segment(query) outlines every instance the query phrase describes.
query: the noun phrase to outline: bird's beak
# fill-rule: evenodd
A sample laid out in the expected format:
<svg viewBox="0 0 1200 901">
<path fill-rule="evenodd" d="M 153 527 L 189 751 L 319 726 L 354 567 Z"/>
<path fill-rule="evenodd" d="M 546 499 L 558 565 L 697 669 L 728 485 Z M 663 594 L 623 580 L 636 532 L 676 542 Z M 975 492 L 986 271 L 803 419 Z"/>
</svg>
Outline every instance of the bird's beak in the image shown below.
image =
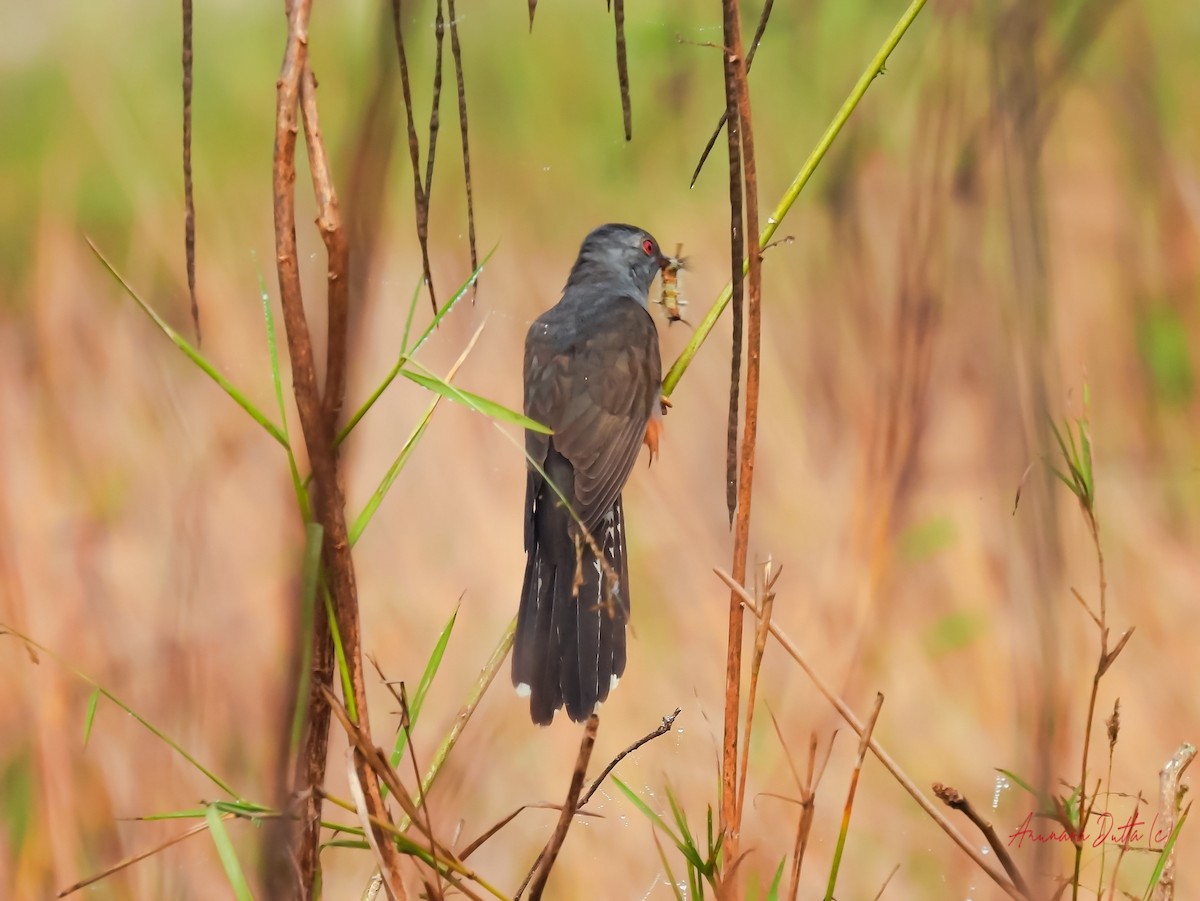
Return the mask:
<svg viewBox="0 0 1200 901">
<path fill-rule="evenodd" d="M 660 253 L 657 261 L 659 266 L 660 270 L 666 270 L 673 262 L 671 258 L 665 256 Z"/>
</svg>

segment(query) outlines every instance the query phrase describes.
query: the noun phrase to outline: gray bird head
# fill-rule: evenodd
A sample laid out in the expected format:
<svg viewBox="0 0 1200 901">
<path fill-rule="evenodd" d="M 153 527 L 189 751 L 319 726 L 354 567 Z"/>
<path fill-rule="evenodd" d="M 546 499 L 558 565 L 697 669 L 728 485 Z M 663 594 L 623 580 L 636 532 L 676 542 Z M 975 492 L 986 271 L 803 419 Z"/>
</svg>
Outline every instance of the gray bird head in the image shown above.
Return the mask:
<svg viewBox="0 0 1200 901">
<path fill-rule="evenodd" d="M 568 280 L 567 289 L 578 286 L 602 286 L 621 295 L 632 296 L 644 305 L 653 279 L 670 262 L 662 253 L 655 238 L 643 229 L 623 224 L 607 224 L 594 229 L 584 240 Z"/>
</svg>

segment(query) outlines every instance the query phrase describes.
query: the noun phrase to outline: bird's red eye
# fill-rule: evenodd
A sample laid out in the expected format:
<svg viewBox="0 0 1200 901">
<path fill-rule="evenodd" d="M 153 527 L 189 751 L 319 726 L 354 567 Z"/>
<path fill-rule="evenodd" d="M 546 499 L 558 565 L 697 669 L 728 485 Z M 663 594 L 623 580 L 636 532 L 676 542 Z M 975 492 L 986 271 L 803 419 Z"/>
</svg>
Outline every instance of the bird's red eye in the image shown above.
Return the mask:
<svg viewBox="0 0 1200 901">
<path fill-rule="evenodd" d="M 654 245 L 653 241 L 649 239 L 645 239 L 642 243 L 642 247 L 646 255 L 649 256 L 653 254 L 654 249 Z"/>
</svg>

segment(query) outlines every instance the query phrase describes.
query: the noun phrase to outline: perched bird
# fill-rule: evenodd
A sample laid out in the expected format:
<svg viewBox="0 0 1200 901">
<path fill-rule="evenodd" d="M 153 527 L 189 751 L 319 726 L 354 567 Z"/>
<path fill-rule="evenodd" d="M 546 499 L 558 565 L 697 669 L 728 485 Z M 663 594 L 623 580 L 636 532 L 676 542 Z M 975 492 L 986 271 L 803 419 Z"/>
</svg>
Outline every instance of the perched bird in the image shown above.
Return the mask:
<svg viewBox="0 0 1200 901">
<path fill-rule="evenodd" d="M 552 429 L 552 436 L 526 430 L 528 467 L 523 529 L 527 559 L 513 651 L 512 681 L 520 696 L 529 698 L 532 721 L 545 726 L 563 705 L 572 721 L 584 721 L 615 687 L 626 665 L 626 627 L 630 610 L 626 540 L 621 493 L 644 441 L 654 459 L 661 425 L 661 359 L 656 325 L 648 309 L 648 292 L 653 278 L 670 263 L 648 231 L 628 225 L 608 223 L 586 236 L 559 302 L 536 319 L 527 334 L 524 359 L 524 414 Z"/>
</svg>

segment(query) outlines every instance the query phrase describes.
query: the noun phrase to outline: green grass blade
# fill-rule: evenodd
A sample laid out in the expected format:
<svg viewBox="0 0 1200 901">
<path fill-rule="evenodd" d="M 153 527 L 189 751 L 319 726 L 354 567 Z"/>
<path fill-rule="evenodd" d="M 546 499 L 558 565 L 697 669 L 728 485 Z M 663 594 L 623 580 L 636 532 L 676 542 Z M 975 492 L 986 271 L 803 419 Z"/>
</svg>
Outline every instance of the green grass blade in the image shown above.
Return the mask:
<svg viewBox="0 0 1200 901">
<path fill-rule="evenodd" d="M 766 894 L 765 901 L 778 901 L 781 882 L 787 860 L 786 854 L 781 860 Z"/>
<path fill-rule="evenodd" d="M 226 794 L 235 798 L 240 796 L 226 782 L 202 764 L 176 741 L 165 734 L 116 695 L 101 685 L 93 678 L 82 671 L 66 663 L 59 655 L 22 632 L 0 621 L 0 635 L 8 633 L 36 649 L 52 659 L 64 669 L 91 686 L 104 697 L 130 716 L 157 738 L 177 753 L 195 769 Z"/>
<path fill-rule="evenodd" d="M 455 746 L 511 649 L 515 635 L 517 618 L 515 614 L 506 627 L 492 653 L 480 672 L 451 728 L 436 750 L 421 781 L 421 794 L 427 797 Z M 402 831 L 408 828 L 410 821 L 405 816 L 397 823 Z"/>
<path fill-rule="evenodd" d="M 685 901 L 684 896 L 682 892 L 671 868 L 667 857 L 657 834 L 657 829 L 656 831 L 652 825 L 651 832 L 657 851 L 659 858 L 674 895 L 677 901 Z"/>
<path fill-rule="evenodd" d="M 169 811 L 149 814 L 135 818 L 140 821 L 166 821 L 182 819 L 193 819 L 204 818 L 210 808 L 206 805 L 201 807 L 191 808 L 174 811 Z"/>
<path fill-rule="evenodd" d="M 403 367 L 422 346 L 442 319 L 461 299 L 475 282 L 496 249 L 494 246 L 467 280 L 441 308 L 418 340 L 415 346 L 402 352 L 393 367 L 364 403 L 355 412 L 339 432 L 335 442 L 338 446 L 345 440 L 378 399 L 400 373 Z M 407 342 L 407 333 L 404 340 Z"/>
<path fill-rule="evenodd" d="M 617 777 L 614 774 L 611 778 L 613 782 L 632 804 L 671 840 L 692 866 L 702 869 L 704 864 L 697 853 L 675 834 L 663 819 L 655 812 L 634 792 Z"/>
<path fill-rule="evenodd" d="M 1025 791 L 1037 801 L 1039 806 L 1037 815 L 1045 815 L 1053 812 L 1053 806 L 1050 802 L 1049 796 L 1036 790 L 1031 784 L 1013 772 L 1002 768 L 995 769 Z"/>
<path fill-rule="evenodd" d="M 408 352 L 408 358 L 413 357 L 433 333 L 447 313 L 454 308 L 476 282 L 479 276 L 497 249 L 498 243 L 484 257 L 469 277 L 443 305 L 437 312 L 415 344 Z"/>
<path fill-rule="evenodd" d="M 675 798 L 668 783 L 665 789 L 671 811 L 683 843 L 690 850 L 690 854 L 684 854 L 688 862 L 688 870 L 690 890 L 692 898 L 703 898 L 703 886 L 701 878 L 708 875 L 704 859 L 690 830 L 685 814 Z"/>
<path fill-rule="evenodd" d="M 357 708 L 353 691 L 351 678 L 344 647 L 333 605 L 332 596 L 327 586 L 324 586 L 324 602 L 331 635 L 334 645 L 335 657 L 342 687 L 344 703 L 348 714 L 352 722 L 358 723 Z"/>
<path fill-rule="evenodd" d="M 423 371 L 419 373 L 406 369 L 401 371 L 405 377 L 427 389 L 465 406 L 490 418 L 544 434 L 552 434 L 552 430 L 541 424 L 496 402 L 456 387 L 420 367 Z"/>
<path fill-rule="evenodd" d="M 146 303 L 120 274 L 90 239 L 86 239 L 93 252 L 102 264 L 124 290 L 179 349 L 282 446 L 288 447 L 288 441 L 281 429 L 272 422 L 238 389 L 227 380 L 205 356 L 164 320 Z"/>
<path fill-rule="evenodd" d="M 1036 799 L 1043 797 L 1025 780 L 1013 772 L 1002 768 L 996 768 L 996 771 L 1000 773 L 1009 779 Z"/>
<path fill-rule="evenodd" d="M 1080 465 L 1084 482 L 1088 492 L 1089 498 L 1094 498 L 1094 487 L 1093 470 L 1092 449 L 1086 421 L 1081 419 L 1077 421 L 1079 430 L 1081 447 Z"/>
<path fill-rule="evenodd" d="M 429 406 L 424 415 L 406 441 L 401 450 L 367 503 L 350 527 L 348 539 L 352 547 L 354 546 L 373 517 L 426 430 L 441 399 L 439 396 Z"/>
<path fill-rule="evenodd" d="M 303 518 L 306 522 L 312 519 L 311 505 L 304 481 L 301 477 L 290 442 L 282 378 L 280 369 L 277 336 L 274 317 L 263 272 L 258 270 L 260 297 L 264 314 L 272 378 L 278 412 L 280 416 L 281 427 L 285 440 L 285 449 L 294 491 Z"/>
<path fill-rule="evenodd" d="M 83 747 L 86 748 L 91 734 L 100 696 L 100 692 L 98 688 L 94 688 L 90 695 L 86 712 L 85 717 L 83 740 Z"/>
<path fill-rule="evenodd" d="M 306 526 L 306 540 L 302 563 L 302 583 L 300 621 L 298 636 L 301 648 L 295 705 L 291 728 L 289 761 L 294 760 L 299 749 L 306 717 L 310 687 L 313 650 L 313 627 L 315 616 L 315 600 L 320 581 L 320 568 L 323 537 L 323 528 L 319 523 L 309 522 Z"/>
<path fill-rule="evenodd" d="M 417 282 L 411 299 L 403 333 L 401 345 L 401 355 L 404 356 L 408 354 L 408 343 L 415 312 L 422 288 L 425 284 L 423 275 Z"/>
<path fill-rule="evenodd" d="M 1190 811 L 1191 803 L 1184 811 L 1174 826 L 1167 841 L 1160 851 L 1159 857 L 1148 884 L 1143 901 L 1149 901 L 1158 885 L 1167 862 L 1174 848 L 1177 839 Z"/>
<path fill-rule="evenodd" d="M 1071 475 L 1070 481 L 1055 468 L 1055 471 L 1064 482 L 1080 500 L 1084 500 L 1080 481 L 1079 472 L 1076 463 L 1076 456 L 1073 452 L 1074 446 L 1074 439 L 1068 424 L 1067 429 L 1068 434 L 1071 438 L 1071 447 L 1069 448 L 1056 423 L 1051 420 L 1050 425 L 1068 471 Z"/>
<path fill-rule="evenodd" d="M 154 813 L 134 818 L 138 821 L 163 821 L 205 818 L 209 809 L 215 809 L 220 813 L 229 813 L 242 818 L 258 820 L 264 815 L 278 816 L 278 812 L 271 808 L 251 801 L 239 800 L 237 801 L 218 801 L 192 808 Z"/>
<path fill-rule="evenodd" d="M 669 784 L 665 788 L 669 806 L 683 842 L 691 849 L 697 860 L 703 861 L 693 835 L 690 830 L 685 814 L 675 798 Z"/>
<path fill-rule="evenodd" d="M 269 294 L 263 273 L 259 269 L 258 274 L 260 293 L 260 300 L 263 308 L 272 378 L 278 411 L 281 417 L 281 429 L 285 437 L 288 438 L 288 432 L 282 380 L 279 360 L 277 338 L 273 313 Z"/>
<path fill-rule="evenodd" d="M 416 723 L 429 689 L 441 665 L 459 610 L 457 606 L 439 635 L 420 680 L 409 704 L 410 724 L 409 730 L 399 729 L 391 758 L 391 764 L 393 768 L 397 767 L 407 746 L 408 733 Z M 386 789 L 382 786 L 381 791 Z"/>
<path fill-rule="evenodd" d="M 226 829 L 222 816 L 215 807 L 209 807 L 206 813 L 207 823 L 228 881 L 238 901 L 253 901 L 253 896 L 239 862 L 231 840 Z"/>
</svg>

